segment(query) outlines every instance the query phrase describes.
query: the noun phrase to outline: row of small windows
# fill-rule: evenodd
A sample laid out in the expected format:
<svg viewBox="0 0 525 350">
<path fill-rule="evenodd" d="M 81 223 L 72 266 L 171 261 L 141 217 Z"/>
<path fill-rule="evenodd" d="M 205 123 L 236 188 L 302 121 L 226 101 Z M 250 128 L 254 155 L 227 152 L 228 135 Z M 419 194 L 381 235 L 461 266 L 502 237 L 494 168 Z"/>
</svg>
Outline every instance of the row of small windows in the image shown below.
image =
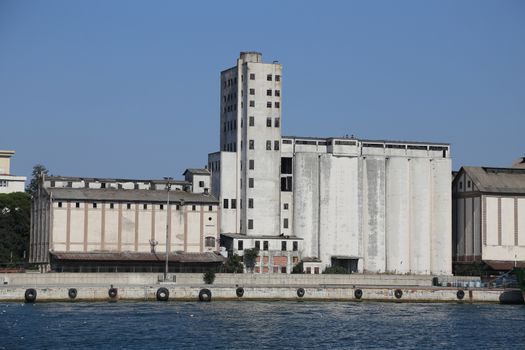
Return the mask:
<svg viewBox="0 0 525 350">
<path fill-rule="evenodd" d="M 280 102 L 277 101 L 273 103 L 274 108 L 280 108 Z M 250 100 L 249 102 L 249 106 L 251 107 L 255 107 L 255 100 Z M 267 108 L 272 108 L 272 103 L 271 101 L 267 101 Z"/>
<path fill-rule="evenodd" d="M 223 98 L 224 102 L 233 101 L 235 101 L 237 98 L 237 92 L 234 92 L 223 96 Z"/>
<path fill-rule="evenodd" d="M 225 114 L 227 112 L 237 111 L 237 104 L 235 103 L 236 104 L 229 105 L 226 107 L 224 107 L 224 110 Z"/>
<path fill-rule="evenodd" d="M 272 96 L 272 95 L 276 97 L 280 97 L 280 90 L 276 90 L 268 89 L 266 91 L 266 96 Z M 249 94 L 251 95 L 255 95 L 255 90 L 254 88 L 250 88 L 249 90 Z"/>
<path fill-rule="evenodd" d="M 269 249 L 269 241 L 263 239 L 262 244 L 262 250 L 264 251 L 268 251 Z M 281 241 L 281 250 L 283 251 L 287 251 L 289 246 L 288 241 Z M 237 243 L 237 250 L 241 251 L 244 250 L 244 241 L 242 240 L 238 240 Z M 298 242 L 293 240 L 292 245 L 292 251 L 298 251 Z M 261 241 L 256 239 L 255 243 L 255 247 L 259 250 L 261 250 Z"/>
<path fill-rule="evenodd" d="M 149 208 L 155 208 L 155 205 L 142 204 L 142 209 L 146 210 Z M 95 202 L 90 202 L 91 206 L 95 209 L 99 207 L 99 203 Z M 127 203 L 126 202 L 125 207 L 128 211 L 132 209 L 132 203 Z M 64 206 L 64 202 L 57 202 L 58 209 L 59 208 L 63 208 Z M 164 210 L 165 204 L 161 204 L 157 206 L 159 210 Z M 109 209 L 115 209 L 115 203 L 109 203 Z M 75 208 L 79 208 L 81 207 L 81 203 L 80 202 L 76 202 L 75 204 Z M 191 207 L 192 211 L 196 211 L 197 207 L 196 205 L 191 205 Z M 208 206 L 208 211 L 213 211 L 213 206 Z M 180 210 L 180 205 L 175 205 L 176 210 Z"/>
<path fill-rule="evenodd" d="M 273 140 L 273 145 L 274 145 L 273 149 L 277 151 L 278 150 L 280 149 L 280 141 L 276 140 L 274 142 Z M 272 140 L 267 140 L 266 143 L 266 150 L 272 150 Z M 253 140 L 249 140 L 249 148 L 250 150 L 254 150 L 255 148 L 255 141 Z"/>
<path fill-rule="evenodd" d="M 220 161 L 211 161 L 213 162 L 209 162 L 208 166 L 211 171 L 219 171 L 220 169 Z"/>
<path fill-rule="evenodd" d="M 231 130 L 236 130 L 237 128 L 237 124 L 235 120 L 230 120 L 223 123 L 223 128 L 224 132 Z"/>
<path fill-rule="evenodd" d="M 272 74 L 267 74 L 267 81 L 272 81 L 274 77 L 276 82 L 281 81 L 281 76 L 279 75 L 272 76 Z M 250 76 L 250 80 L 255 80 L 256 78 L 256 77 L 255 73 L 251 73 Z"/>
<path fill-rule="evenodd" d="M 6 180 L 0 180 L 0 187 L 8 187 L 8 181 Z"/>
<path fill-rule="evenodd" d="M 235 78 L 231 78 L 224 81 L 224 87 L 228 87 L 233 86 L 236 84 L 237 84 L 237 77 L 233 77 Z"/>
</svg>

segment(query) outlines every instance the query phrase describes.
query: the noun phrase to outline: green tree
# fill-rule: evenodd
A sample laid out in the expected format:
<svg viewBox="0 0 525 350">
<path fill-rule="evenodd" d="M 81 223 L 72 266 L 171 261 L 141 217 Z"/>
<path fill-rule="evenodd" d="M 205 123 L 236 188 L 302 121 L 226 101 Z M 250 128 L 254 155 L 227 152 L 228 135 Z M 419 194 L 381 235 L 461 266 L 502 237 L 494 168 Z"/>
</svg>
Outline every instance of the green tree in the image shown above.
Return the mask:
<svg viewBox="0 0 525 350">
<path fill-rule="evenodd" d="M 207 270 L 203 275 L 203 281 L 207 284 L 213 284 L 214 281 L 216 276 L 215 277 L 215 272 L 212 270 Z"/>
<path fill-rule="evenodd" d="M 303 262 L 299 262 L 298 264 L 294 265 L 294 266 L 291 273 L 294 274 L 303 274 L 304 272 L 303 266 Z"/>
<path fill-rule="evenodd" d="M 48 170 L 44 165 L 40 164 L 36 164 L 33 168 L 32 173 L 32 177 L 29 184 L 26 188 L 26 192 L 27 192 L 33 195 L 35 194 L 38 188 L 39 180 L 40 175 L 43 174 L 44 175 L 48 175 Z"/>
<path fill-rule="evenodd" d="M 259 249 L 257 248 L 250 248 L 252 249 L 248 249 L 244 250 L 243 260 L 245 265 L 247 269 L 253 272 L 254 266 L 255 268 L 256 259 L 259 253 Z"/>
<path fill-rule="evenodd" d="M 324 271 L 321 273 L 326 274 L 349 274 L 349 272 L 344 268 L 340 266 L 336 266 L 332 267 L 328 266 L 330 267 L 326 267 Z"/>
<path fill-rule="evenodd" d="M 21 192 L 6 194 L 0 194 L 0 264 L 5 265 L 15 265 L 22 262 L 27 262 L 29 251 L 30 218 L 31 198 L 29 194 Z"/>
<path fill-rule="evenodd" d="M 242 258 L 238 255 L 236 254 L 232 254 L 234 255 L 229 255 L 227 260 L 224 264 L 223 268 L 225 273 L 243 273 L 244 269 L 242 262 Z"/>
</svg>

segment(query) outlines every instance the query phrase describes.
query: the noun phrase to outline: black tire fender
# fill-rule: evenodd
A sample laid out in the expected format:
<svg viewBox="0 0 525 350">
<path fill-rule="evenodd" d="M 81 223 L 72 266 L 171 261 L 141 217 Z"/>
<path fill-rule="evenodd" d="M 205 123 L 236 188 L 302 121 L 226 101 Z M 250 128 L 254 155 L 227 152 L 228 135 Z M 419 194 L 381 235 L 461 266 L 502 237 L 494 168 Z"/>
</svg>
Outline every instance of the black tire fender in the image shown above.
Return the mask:
<svg viewBox="0 0 525 350">
<path fill-rule="evenodd" d="M 305 295 L 305 291 L 304 288 L 298 288 L 297 291 L 297 296 L 301 298 Z"/>
<path fill-rule="evenodd" d="M 243 287 L 239 287 L 236 289 L 236 293 L 237 297 L 243 297 L 244 293 L 244 289 Z"/>
<path fill-rule="evenodd" d="M 462 290 L 458 290 L 456 294 L 457 298 L 457 299 L 462 300 L 464 298 L 465 294 L 466 293 Z"/>
<path fill-rule="evenodd" d="M 31 288 L 27 289 L 26 290 L 24 296 L 25 302 L 30 303 L 36 302 L 35 301 L 37 296 L 37 292 L 35 289 Z"/>
<path fill-rule="evenodd" d="M 113 287 L 112 287 L 108 290 L 108 294 L 110 298 L 116 298 L 118 294 L 118 289 Z"/>
<path fill-rule="evenodd" d="M 363 295 L 363 291 L 361 289 L 357 289 L 354 291 L 354 295 L 356 299 L 361 299 Z"/>
<path fill-rule="evenodd" d="M 157 301 L 168 301 L 169 299 L 169 291 L 167 288 L 163 287 L 162 287 L 158 289 L 156 293 L 156 297 Z"/>
<path fill-rule="evenodd" d="M 394 293 L 395 297 L 398 299 L 402 298 L 403 294 L 403 291 L 400 289 L 396 289 Z"/>
<path fill-rule="evenodd" d="M 70 299 L 74 299 L 76 298 L 78 293 L 76 288 L 69 288 L 68 292 L 68 296 Z"/>
<path fill-rule="evenodd" d="M 199 293 L 199 301 L 204 302 L 210 302 L 212 297 L 212 294 L 210 290 L 208 289 L 201 289 Z"/>
</svg>

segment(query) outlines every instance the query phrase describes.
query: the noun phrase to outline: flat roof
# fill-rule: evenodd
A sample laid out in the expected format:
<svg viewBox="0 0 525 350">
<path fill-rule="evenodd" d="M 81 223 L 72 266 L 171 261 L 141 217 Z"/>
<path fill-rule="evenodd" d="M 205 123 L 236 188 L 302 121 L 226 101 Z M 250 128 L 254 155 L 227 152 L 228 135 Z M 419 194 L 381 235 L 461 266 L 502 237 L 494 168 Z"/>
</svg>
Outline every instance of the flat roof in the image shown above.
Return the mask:
<svg viewBox="0 0 525 350">
<path fill-rule="evenodd" d="M 324 141 L 329 140 L 342 140 L 357 141 L 371 143 L 386 143 L 405 144 L 428 145 L 445 145 L 450 146 L 450 143 L 440 142 L 434 142 L 412 141 L 390 140 L 364 139 L 352 137 L 325 137 L 293 136 L 282 136 L 281 139 L 299 139 Z"/>
<path fill-rule="evenodd" d="M 53 251 L 49 253 L 57 260 L 82 261 L 149 261 L 147 262 L 155 261 L 164 262 L 166 257 L 165 253 L 132 252 L 127 251 L 123 252 L 111 252 L 107 251 L 91 252 L 71 252 Z M 222 262 L 226 260 L 224 257 L 217 253 L 211 252 L 196 253 L 178 252 L 168 254 L 168 260 L 171 262 L 179 262 L 183 263 L 196 262 Z"/>
<path fill-rule="evenodd" d="M 168 191 L 164 190 L 153 190 L 145 189 L 141 190 L 129 189 L 114 189 L 110 188 L 100 189 L 78 188 L 46 188 L 46 191 L 56 200 L 102 201 L 106 202 L 117 201 L 142 202 L 155 202 L 164 203 L 167 201 Z M 217 204 L 220 202 L 211 194 L 193 193 L 177 190 L 169 191 L 170 202 L 180 203 L 183 201 L 186 203 L 194 203 Z"/>
<path fill-rule="evenodd" d="M 86 177 L 64 176 L 47 176 L 47 174 L 43 180 L 50 181 L 79 181 L 113 183 L 135 183 L 139 182 L 144 183 L 165 184 L 169 181 L 165 179 L 132 179 L 120 178 Z M 183 180 L 175 180 L 171 179 L 169 184 L 180 184 L 184 185 L 186 184 L 190 184 L 190 182 Z"/>
</svg>

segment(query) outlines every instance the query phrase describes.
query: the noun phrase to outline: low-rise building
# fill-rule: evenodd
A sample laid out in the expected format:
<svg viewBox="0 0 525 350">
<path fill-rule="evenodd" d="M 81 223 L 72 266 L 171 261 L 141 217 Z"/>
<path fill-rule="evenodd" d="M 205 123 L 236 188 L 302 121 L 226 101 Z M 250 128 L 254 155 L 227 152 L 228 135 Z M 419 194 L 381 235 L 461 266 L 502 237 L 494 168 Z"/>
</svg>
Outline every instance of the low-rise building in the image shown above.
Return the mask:
<svg viewBox="0 0 525 350">
<path fill-rule="evenodd" d="M 15 176 L 10 173 L 10 164 L 11 158 L 15 153 L 15 151 L 9 150 L 0 150 L 0 193 L 24 192 L 25 186 L 26 177 L 22 176 Z"/>
<path fill-rule="evenodd" d="M 453 260 L 456 271 L 467 271 L 469 267 L 478 264 L 488 271 L 506 271 L 516 267 L 525 267 L 525 169 L 520 167 L 504 168 L 482 167 L 469 167 L 465 166 L 460 169 L 452 184 L 453 202 Z"/>
<path fill-rule="evenodd" d="M 200 272 L 220 265 L 224 259 L 218 254 L 219 230 L 218 220 L 219 208 L 217 199 L 208 193 L 191 191 L 192 187 L 200 189 L 199 185 L 187 181 L 112 179 L 41 176 L 38 189 L 33 199 L 30 246 L 30 262 L 41 266 L 43 270 L 66 271 L 106 271 L 151 272 L 164 271 L 165 253 L 169 252 L 170 272 Z"/>
</svg>

